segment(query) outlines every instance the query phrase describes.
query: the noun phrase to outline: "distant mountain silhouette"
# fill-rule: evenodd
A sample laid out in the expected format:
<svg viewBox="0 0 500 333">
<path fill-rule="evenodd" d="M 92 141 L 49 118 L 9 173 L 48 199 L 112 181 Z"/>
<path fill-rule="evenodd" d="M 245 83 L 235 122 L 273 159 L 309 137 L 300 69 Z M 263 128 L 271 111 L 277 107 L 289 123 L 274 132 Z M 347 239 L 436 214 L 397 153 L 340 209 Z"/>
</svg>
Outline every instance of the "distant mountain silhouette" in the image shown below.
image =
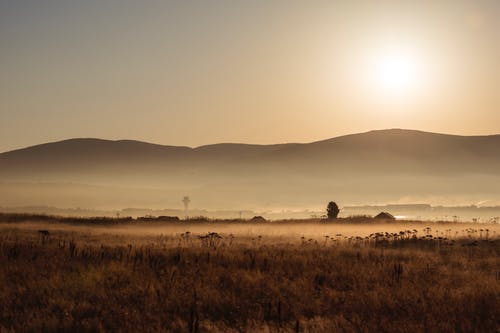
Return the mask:
<svg viewBox="0 0 500 333">
<path fill-rule="evenodd" d="M 4 192 L 0 199 L 6 201 L 14 183 L 33 184 L 65 184 L 66 192 L 79 194 L 77 188 L 68 192 L 67 184 L 81 184 L 111 188 L 127 188 L 132 193 L 135 188 L 153 188 L 165 196 L 165 202 L 175 202 L 181 194 L 188 193 L 202 197 L 199 202 L 218 206 L 248 203 L 271 206 L 281 204 L 311 204 L 317 200 L 342 199 L 361 202 L 404 197 L 432 196 L 479 197 L 489 199 L 498 193 L 500 174 L 500 135 L 482 136 L 459 136 L 398 129 L 391 129 L 343 136 L 321 141 L 303 144 L 296 143 L 267 145 L 233 144 L 223 143 L 192 148 L 160 145 L 128 140 L 112 141 L 96 139 L 75 139 L 39 145 L 0 154 L 0 179 Z M 31 202 L 27 188 L 23 193 L 14 193 L 23 198 L 18 204 L 46 204 L 38 199 Z M 136 195 L 130 194 L 131 206 Z"/>
</svg>

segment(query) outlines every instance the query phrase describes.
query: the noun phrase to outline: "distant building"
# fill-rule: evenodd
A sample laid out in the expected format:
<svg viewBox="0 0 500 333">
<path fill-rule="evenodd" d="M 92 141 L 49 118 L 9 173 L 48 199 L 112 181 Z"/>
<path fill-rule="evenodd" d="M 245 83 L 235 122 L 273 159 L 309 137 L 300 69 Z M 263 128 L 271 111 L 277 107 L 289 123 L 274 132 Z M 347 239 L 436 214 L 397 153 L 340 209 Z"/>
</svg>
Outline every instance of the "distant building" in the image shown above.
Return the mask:
<svg viewBox="0 0 500 333">
<path fill-rule="evenodd" d="M 252 222 L 256 222 L 259 223 L 263 222 L 267 222 L 267 221 L 264 217 L 260 216 L 255 216 L 249 220 Z"/>
<path fill-rule="evenodd" d="M 160 216 L 156 217 L 152 216 L 146 216 L 142 217 L 139 217 L 138 219 L 139 221 L 150 222 L 175 222 L 180 221 L 179 217 L 175 216 Z"/>
<path fill-rule="evenodd" d="M 380 213 L 373 218 L 377 219 L 394 220 L 396 219 L 393 215 L 387 212 L 382 212 Z"/>
</svg>

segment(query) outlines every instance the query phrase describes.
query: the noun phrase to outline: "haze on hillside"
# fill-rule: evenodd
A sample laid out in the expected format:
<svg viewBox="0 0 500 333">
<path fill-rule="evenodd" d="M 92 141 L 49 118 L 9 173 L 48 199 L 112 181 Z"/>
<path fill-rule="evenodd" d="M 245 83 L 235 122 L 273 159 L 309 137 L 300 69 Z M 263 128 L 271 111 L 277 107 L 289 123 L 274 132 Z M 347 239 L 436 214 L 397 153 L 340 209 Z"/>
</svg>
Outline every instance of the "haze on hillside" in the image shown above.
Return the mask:
<svg viewBox="0 0 500 333">
<path fill-rule="evenodd" d="M 356 134 L 305 144 L 253 145 L 237 144 L 217 144 L 194 148 L 157 145 L 134 141 L 111 141 L 95 139 L 76 139 L 46 144 L 0 154 L 0 199 L 6 206 L 35 205 L 98 208 L 104 209 L 134 207 L 157 208 L 180 208 L 182 195 L 191 195 L 194 207 L 214 209 L 254 209 L 261 210 L 300 209 L 323 209 L 324 203 L 333 198 L 344 205 L 370 203 L 424 203 L 454 205 L 480 204 L 493 205 L 499 203 L 500 171 L 500 135 L 488 136 L 457 136 L 395 129 Z"/>
</svg>

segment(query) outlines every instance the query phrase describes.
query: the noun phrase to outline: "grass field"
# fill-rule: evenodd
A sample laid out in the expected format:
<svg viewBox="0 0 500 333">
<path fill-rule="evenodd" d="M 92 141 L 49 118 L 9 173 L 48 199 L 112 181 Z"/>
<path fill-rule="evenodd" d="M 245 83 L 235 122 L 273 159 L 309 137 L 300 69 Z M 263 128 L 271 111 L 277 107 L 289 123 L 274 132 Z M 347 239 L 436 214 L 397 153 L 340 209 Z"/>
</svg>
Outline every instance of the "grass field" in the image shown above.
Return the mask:
<svg viewBox="0 0 500 333">
<path fill-rule="evenodd" d="M 175 223 L 134 225 L 94 226 L 90 223 L 76 225 L 31 221 L 0 224 L 0 331 L 33 332 L 374 332 L 498 332 L 500 328 L 500 242 L 498 225 L 409 222 L 377 223 L 344 220 L 336 223 L 303 222 L 237 223 Z"/>
</svg>

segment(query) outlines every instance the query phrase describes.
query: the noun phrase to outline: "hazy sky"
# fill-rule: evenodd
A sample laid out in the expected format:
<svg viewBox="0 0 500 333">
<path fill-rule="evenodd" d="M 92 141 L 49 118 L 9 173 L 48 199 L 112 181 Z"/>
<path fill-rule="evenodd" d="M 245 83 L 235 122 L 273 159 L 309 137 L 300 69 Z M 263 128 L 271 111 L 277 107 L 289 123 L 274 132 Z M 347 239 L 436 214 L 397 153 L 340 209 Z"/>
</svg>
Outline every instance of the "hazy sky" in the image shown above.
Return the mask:
<svg viewBox="0 0 500 333">
<path fill-rule="evenodd" d="M 193 146 L 219 142 L 275 143 L 312 141 L 349 133 L 396 127 L 460 134 L 500 134 L 500 1 L 337 1 L 188 1 L 74 0 L 49 1 L 0 0 L 0 151 L 73 137 L 128 138 L 165 144 Z"/>
</svg>

